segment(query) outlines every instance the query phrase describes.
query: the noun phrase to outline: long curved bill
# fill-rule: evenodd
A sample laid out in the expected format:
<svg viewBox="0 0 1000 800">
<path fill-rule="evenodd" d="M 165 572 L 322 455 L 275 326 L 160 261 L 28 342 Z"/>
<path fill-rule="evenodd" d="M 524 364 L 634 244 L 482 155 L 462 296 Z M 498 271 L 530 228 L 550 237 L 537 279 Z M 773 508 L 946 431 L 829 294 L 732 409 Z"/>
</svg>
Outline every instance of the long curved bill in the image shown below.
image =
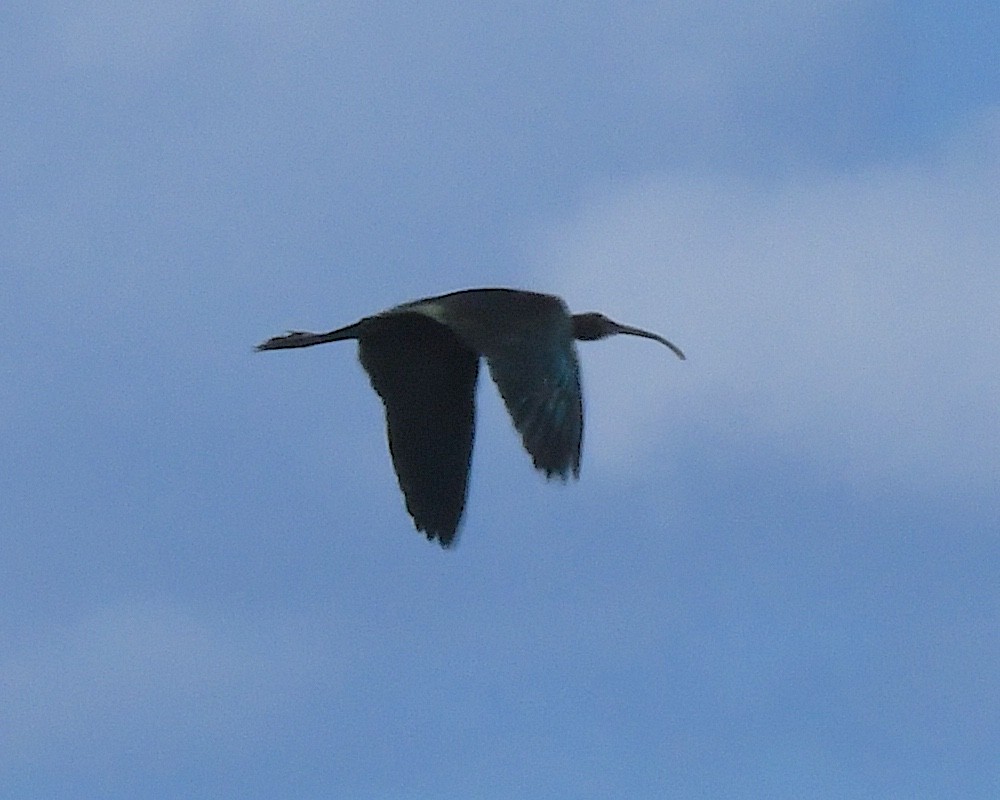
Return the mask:
<svg viewBox="0 0 1000 800">
<path fill-rule="evenodd" d="M 673 351 L 676 356 L 682 360 L 686 359 L 684 353 L 675 345 L 666 339 L 654 333 L 631 326 L 615 323 L 617 326 L 617 333 L 631 335 L 654 340 L 666 346 Z"/>
</svg>

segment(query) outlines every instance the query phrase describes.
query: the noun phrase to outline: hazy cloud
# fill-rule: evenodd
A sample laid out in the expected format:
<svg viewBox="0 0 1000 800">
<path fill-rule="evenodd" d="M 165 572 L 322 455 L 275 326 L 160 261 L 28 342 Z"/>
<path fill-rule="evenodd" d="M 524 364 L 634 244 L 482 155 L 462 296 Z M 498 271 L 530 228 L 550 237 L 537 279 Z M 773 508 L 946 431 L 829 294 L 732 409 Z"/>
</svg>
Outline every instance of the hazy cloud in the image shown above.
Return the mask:
<svg viewBox="0 0 1000 800">
<path fill-rule="evenodd" d="M 336 681 L 339 660 L 334 654 L 349 649 L 328 626 L 319 634 L 293 620 L 269 619 L 226 623 L 167 606 L 100 608 L 75 621 L 18 636 L 7 634 L 0 666 L 0 679 L 5 699 L 0 714 L 0 735 L 4 743 L 1 763 L 42 762 L 52 765 L 108 759 L 139 747 L 169 753 L 206 745 L 225 750 L 228 742 L 261 730 L 290 713 L 315 681 Z"/>
<path fill-rule="evenodd" d="M 994 474 L 1000 439 L 996 306 L 1000 285 L 995 255 L 1000 249 L 1000 116 L 994 113 L 976 120 L 943 150 L 914 163 L 896 164 L 852 174 L 801 174 L 775 186 L 688 176 L 655 176 L 621 190 L 588 198 L 541 246 L 537 262 L 558 272 L 557 282 L 576 306 L 593 305 L 662 331 L 689 352 L 688 364 L 663 364 L 631 344 L 588 374 L 595 397 L 613 389 L 621 405 L 620 385 L 631 386 L 632 411 L 626 420 L 605 410 L 613 404 L 595 399 L 589 426 L 594 454 L 632 449 L 645 426 L 728 431 L 741 440 L 761 438 L 791 450 L 804 450 L 862 476 L 898 471 L 927 481 L 985 479 Z"/>
<path fill-rule="evenodd" d="M 54 30 L 53 42 L 63 62 L 70 67 L 88 67 L 109 64 L 123 69 L 144 68 L 160 63 L 188 45 L 197 28 L 203 12 L 201 4 L 180 0 L 176 2 L 163 2 L 159 0 L 140 0 L 136 2 L 121 0 L 80 0 L 57 14 L 53 20 Z"/>
</svg>

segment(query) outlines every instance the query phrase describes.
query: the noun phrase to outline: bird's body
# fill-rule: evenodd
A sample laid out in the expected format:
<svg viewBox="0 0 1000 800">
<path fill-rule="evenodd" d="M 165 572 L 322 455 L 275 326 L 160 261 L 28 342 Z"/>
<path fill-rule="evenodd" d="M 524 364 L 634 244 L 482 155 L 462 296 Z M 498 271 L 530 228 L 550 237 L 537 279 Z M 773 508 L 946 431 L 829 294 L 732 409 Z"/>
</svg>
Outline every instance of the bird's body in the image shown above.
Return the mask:
<svg viewBox="0 0 1000 800">
<path fill-rule="evenodd" d="M 484 359 L 535 467 L 550 477 L 579 476 L 583 423 L 579 370 L 574 339 L 593 340 L 620 333 L 652 338 L 671 348 L 683 360 L 683 353 L 659 335 L 615 323 L 600 314 L 571 315 L 563 301 L 556 296 L 516 290 L 492 288 L 466 290 L 406 303 L 328 333 L 293 332 L 264 342 L 257 350 L 294 348 L 347 339 L 359 340 L 359 359 L 385 406 L 390 452 L 407 508 L 417 529 L 447 548 L 454 541 L 464 508 L 474 433 L 474 397 L 480 356 Z"/>
</svg>

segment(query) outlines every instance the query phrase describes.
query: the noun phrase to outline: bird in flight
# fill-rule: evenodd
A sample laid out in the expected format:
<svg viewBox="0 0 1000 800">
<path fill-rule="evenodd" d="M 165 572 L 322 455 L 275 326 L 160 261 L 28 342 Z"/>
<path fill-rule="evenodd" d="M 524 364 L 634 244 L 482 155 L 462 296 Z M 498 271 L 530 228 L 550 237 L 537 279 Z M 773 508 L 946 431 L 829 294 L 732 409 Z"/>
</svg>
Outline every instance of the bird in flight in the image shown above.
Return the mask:
<svg viewBox="0 0 1000 800">
<path fill-rule="evenodd" d="M 583 424 L 582 398 L 575 340 L 596 341 L 619 333 L 646 338 L 663 344 L 682 360 L 686 357 L 674 344 L 654 333 L 612 321 L 600 313 L 571 314 L 563 300 L 552 295 L 502 288 L 464 290 L 402 304 L 327 333 L 295 331 L 269 339 L 256 347 L 258 351 L 306 347 L 329 342 L 352 339 L 358 340 L 359 358 L 385 408 L 389 448 L 398 482 L 416 529 L 447 549 L 455 542 L 465 505 L 474 434 L 474 397 L 480 358 L 484 359 L 535 467 L 549 477 L 579 477 Z"/>
</svg>

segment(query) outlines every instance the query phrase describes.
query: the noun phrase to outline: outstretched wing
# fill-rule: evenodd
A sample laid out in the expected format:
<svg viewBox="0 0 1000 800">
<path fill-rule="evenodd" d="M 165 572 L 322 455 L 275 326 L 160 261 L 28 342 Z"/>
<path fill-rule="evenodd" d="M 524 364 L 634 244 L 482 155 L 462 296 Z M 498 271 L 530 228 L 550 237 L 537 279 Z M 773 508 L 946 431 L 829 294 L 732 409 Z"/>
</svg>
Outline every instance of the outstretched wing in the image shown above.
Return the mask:
<svg viewBox="0 0 1000 800">
<path fill-rule="evenodd" d="M 426 313 L 439 315 L 469 347 L 485 357 L 494 380 L 534 465 L 548 476 L 578 477 L 579 471 L 583 422 L 579 372 L 571 318 L 563 302 L 552 295 L 502 289 L 482 289 L 455 293 L 420 302 Z"/>
<path fill-rule="evenodd" d="M 530 341 L 514 340 L 486 354 L 490 371 L 527 451 L 532 457 L 534 466 L 550 478 L 556 475 L 565 480 L 571 472 L 574 478 L 579 476 L 583 423 L 579 368 L 574 344 L 569 335 L 540 329 Z"/>
<path fill-rule="evenodd" d="M 385 407 L 389 447 L 397 478 L 416 528 L 448 548 L 454 540 L 464 511 L 474 434 L 474 394 L 478 371 L 478 355 L 466 347 L 447 327 L 420 313 L 396 313 L 370 318 L 359 338 L 359 357 Z"/>
</svg>

